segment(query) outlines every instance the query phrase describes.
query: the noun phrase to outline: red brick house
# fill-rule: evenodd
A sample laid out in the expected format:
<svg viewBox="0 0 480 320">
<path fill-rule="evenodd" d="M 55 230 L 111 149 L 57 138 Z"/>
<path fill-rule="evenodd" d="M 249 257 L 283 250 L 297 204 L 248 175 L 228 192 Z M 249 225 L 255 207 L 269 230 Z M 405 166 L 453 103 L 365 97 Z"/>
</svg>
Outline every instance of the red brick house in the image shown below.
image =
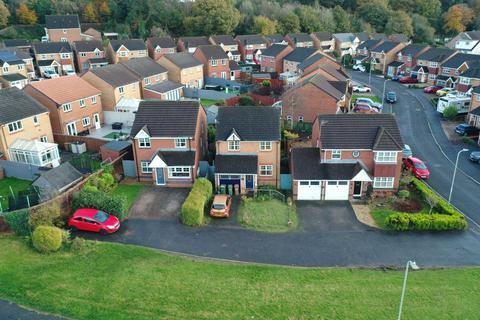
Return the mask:
<svg viewBox="0 0 480 320">
<path fill-rule="evenodd" d="M 305 47 L 314 47 L 314 39 L 307 33 L 290 33 L 285 36 L 285 40 L 290 46 L 294 48 Z"/>
<path fill-rule="evenodd" d="M 417 64 L 417 60 L 420 55 L 427 51 L 431 47 L 424 45 L 420 45 L 410 44 L 398 52 L 396 56 L 396 60 L 395 60 L 398 64 L 398 70 L 397 74 L 409 74 Z"/>
<path fill-rule="evenodd" d="M 268 48 L 264 50 L 260 56 L 260 63 L 262 72 L 272 72 L 283 73 L 283 61 L 284 57 L 288 55 L 293 49 L 290 45 L 274 44 Z"/>
<path fill-rule="evenodd" d="M 459 53 L 452 56 L 441 64 L 439 73 L 436 80 L 436 84 L 447 87 L 455 87 L 458 81 L 458 77 L 464 72 L 468 70 L 470 67 L 480 63 L 480 56 L 473 54 Z"/>
<path fill-rule="evenodd" d="M 255 63 L 260 64 L 259 58 L 262 53 L 267 47 L 267 40 L 261 35 L 238 35 L 235 39 L 238 44 L 238 47 L 243 61 L 247 61 Z"/>
<path fill-rule="evenodd" d="M 140 103 L 130 135 L 133 140 L 133 149 L 138 181 L 148 181 L 157 186 L 178 187 L 186 187 L 191 186 L 196 178 L 200 162 L 207 153 L 207 126 L 206 113 L 198 101 L 169 101 L 147 100 Z"/>
<path fill-rule="evenodd" d="M 480 86 L 480 63 L 476 63 L 472 65 L 471 65 L 468 70 L 465 71 L 459 75 L 459 79 L 456 85 L 456 90 L 466 93 L 467 92 L 471 89 Z M 475 103 L 470 104 L 474 106 Z M 478 102 L 476 103 L 480 105 L 480 104 Z"/>
<path fill-rule="evenodd" d="M 132 59 L 128 61 L 119 63 L 128 69 L 139 78 L 143 97 L 145 87 L 150 85 L 154 85 L 162 82 L 168 80 L 168 70 L 164 67 L 159 64 L 152 59 L 148 57 L 138 58 Z"/>
<path fill-rule="evenodd" d="M 320 51 L 316 49 L 312 47 L 313 48 L 295 48 L 294 50 L 284 57 L 283 62 L 283 71 L 286 72 L 294 73 L 298 73 L 298 65 L 300 64 L 308 58 L 318 52 Z"/>
<path fill-rule="evenodd" d="M 230 79 L 230 75 L 229 60 L 227 55 L 221 47 L 217 45 L 199 45 L 193 55 L 198 60 L 203 63 L 204 73 L 205 77 L 217 78 Z"/>
<path fill-rule="evenodd" d="M 177 46 L 178 52 L 183 52 L 194 53 L 198 46 L 203 45 L 209 45 L 211 44 L 206 36 L 199 36 L 197 37 L 180 37 L 177 42 Z"/>
<path fill-rule="evenodd" d="M 291 154 L 292 191 L 295 200 L 347 200 L 364 198 L 368 189 L 372 188 L 373 192 L 390 194 L 397 191 L 402 167 L 402 152 L 404 145 L 395 117 L 391 114 L 340 114 L 336 115 L 322 115 L 317 117 L 312 128 L 312 148 L 293 148 Z"/>
<path fill-rule="evenodd" d="M 369 39 L 360 43 L 356 50 L 355 57 L 354 55 L 353 60 L 354 64 L 361 64 L 369 61 L 370 55 L 370 51 L 382 43 L 383 43 L 384 40 L 380 39 Z"/>
<path fill-rule="evenodd" d="M 95 68 L 104 66 L 108 64 L 108 59 L 107 61 L 105 50 L 101 41 L 95 40 L 90 40 L 88 41 L 75 41 L 73 44 L 73 49 L 75 53 L 76 63 L 78 72 L 83 72 L 91 68 Z"/>
<path fill-rule="evenodd" d="M 218 45 L 222 47 L 222 49 L 226 52 L 229 59 L 234 61 L 239 62 L 241 58 L 240 52 L 238 50 L 238 44 L 231 35 L 212 35 L 209 39 L 210 43 L 214 45 Z"/>
<path fill-rule="evenodd" d="M 412 77 L 417 78 L 419 82 L 427 82 L 433 85 L 434 84 L 439 73 L 441 64 L 457 53 L 456 51 L 446 48 L 435 48 L 431 47 L 423 53 L 418 56 L 417 61 L 417 65 L 412 70 L 410 74 Z"/>
<path fill-rule="evenodd" d="M 336 70 L 341 70 L 342 66 L 333 58 L 323 53 L 317 52 L 300 63 L 297 68 L 297 72 L 302 78 L 317 70 L 321 66 L 328 65 L 332 67 Z"/>
<path fill-rule="evenodd" d="M 468 123 L 478 128 L 480 128 L 480 86 L 474 86 L 471 91 L 472 97 L 471 95 L 471 100 L 469 112 L 467 118 Z M 476 77 L 480 78 L 480 74 Z M 480 143 L 480 138 L 479 141 Z"/>
<path fill-rule="evenodd" d="M 71 45 L 74 41 L 78 41 L 82 40 L 80 24 L 78 15 L 45 15 L 45 26 L 46 40 L 49 42 L 69 42 Z"/>
<path fill-rule="evenodd" d="M 63 75 L 69 72 L 75 72 L 75 67 L 73 54 L 73 50 L 68 42 L 46 42 L 44 43 L 37 43 L 33 44 L 33 50 L 36 62 L 41 76 L 43 76 L 45 70 L 49 70 L 54 71 L 59 75 Z"/>
<path fill-rule="evenodd" d="M 162 57 L 165 54 L 176 53 L 176 46 L 174 41 L 171 37 L 167 36 L 165 37 L 152 37 L 147 39 L 146 44 L 149 56 L 156 61 Z"/>
</svg>

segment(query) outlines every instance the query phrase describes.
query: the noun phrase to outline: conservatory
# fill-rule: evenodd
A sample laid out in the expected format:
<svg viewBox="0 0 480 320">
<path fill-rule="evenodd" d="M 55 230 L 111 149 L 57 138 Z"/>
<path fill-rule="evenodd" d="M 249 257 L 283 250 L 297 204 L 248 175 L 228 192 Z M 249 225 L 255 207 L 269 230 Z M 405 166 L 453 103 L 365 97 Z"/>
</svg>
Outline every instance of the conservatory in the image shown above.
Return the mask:
<svg viewBox="0 0 480 320">
<path fill-rule="evenodd" d="M 60 163 L 60 157 L 58 148 L 58 144 L 52 143 L 43 142 L 32 140 L 18 139 L 13 142 L 9 149 L 10 159 L 12 161 L 29 164 L 37 166 L 46 166 L 57 167 Z"/>
</svg>

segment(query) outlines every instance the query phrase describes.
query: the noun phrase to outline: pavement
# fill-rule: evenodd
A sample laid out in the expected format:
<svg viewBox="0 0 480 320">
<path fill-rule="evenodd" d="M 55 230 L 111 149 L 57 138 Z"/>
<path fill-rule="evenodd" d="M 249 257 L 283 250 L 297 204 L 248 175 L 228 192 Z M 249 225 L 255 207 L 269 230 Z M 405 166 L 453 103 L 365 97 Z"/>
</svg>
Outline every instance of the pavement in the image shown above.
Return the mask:
<svg viewBox="0 0 480 320">
<path fill-rule="evenodd" d="M 4 300 L 0 300 L 0 319 L 5 320 L 56 320 L 65 319 L 59 317 L 42 313 L 32 310 L 27 309 L 18 305 Z"/>
</svg>

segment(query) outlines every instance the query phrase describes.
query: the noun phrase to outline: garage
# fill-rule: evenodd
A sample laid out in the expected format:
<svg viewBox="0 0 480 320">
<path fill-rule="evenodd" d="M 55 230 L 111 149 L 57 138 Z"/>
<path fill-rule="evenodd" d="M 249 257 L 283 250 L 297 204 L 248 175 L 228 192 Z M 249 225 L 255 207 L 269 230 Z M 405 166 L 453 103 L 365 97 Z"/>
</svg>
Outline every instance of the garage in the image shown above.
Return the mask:
<svg viewBox="0 0 480 320">
<path fill-rule="evenodd" d="M 299 181 L 298 184 L 297 199 L 300 200 L 320 200 L 321 189 L 320 186 L 320 181 L 318 180 L 312 180 L 308 181 Z"/>
<path fill-rule="evenodd" d="M 335 180 L 328 180 L 330 181 L 326 181 L 325 192 L 325 200 L 348 200 L 349 198 L 349 181 Z"/>
</svg>

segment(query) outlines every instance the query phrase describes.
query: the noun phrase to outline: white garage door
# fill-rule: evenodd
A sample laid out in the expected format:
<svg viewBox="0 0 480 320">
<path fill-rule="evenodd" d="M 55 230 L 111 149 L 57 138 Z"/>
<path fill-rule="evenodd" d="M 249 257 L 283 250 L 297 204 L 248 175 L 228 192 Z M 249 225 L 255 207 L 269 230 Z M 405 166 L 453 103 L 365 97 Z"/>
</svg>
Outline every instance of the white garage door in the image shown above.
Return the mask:
<svg viewBox="0 0 480 320">
<path fill-rule="evenodd" d="M 299 181 L 297 195 L 297 199 L 300 200 L 320 200 L 320 181 Z"/>
<path fill-rule="evenodd" d="M 327 181 L 327 183 L 325 191 L 325 200 L 348 200 L 349 192 L 349 182 L 347 181 Z"/>
</svg>

